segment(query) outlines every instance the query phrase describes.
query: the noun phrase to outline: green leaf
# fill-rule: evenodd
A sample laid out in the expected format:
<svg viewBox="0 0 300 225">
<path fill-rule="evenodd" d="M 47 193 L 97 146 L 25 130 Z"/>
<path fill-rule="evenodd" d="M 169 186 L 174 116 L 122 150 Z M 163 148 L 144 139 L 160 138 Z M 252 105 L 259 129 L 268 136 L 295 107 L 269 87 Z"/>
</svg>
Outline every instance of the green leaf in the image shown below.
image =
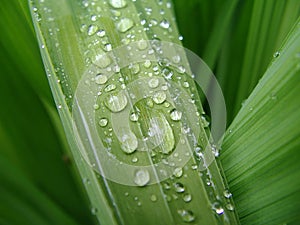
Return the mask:
<svg viewBox="0 0 300 225">
<path fill-rule="evenodd" d="M 300 93 L 300 25 L 299 20 L 285 42 L 276 55 L 263 77 L 255 88 L 230 126 L 225 138 L 221 160 L 230 186 L 233 193 L 241 220 L 242 224 L 296 224 L 299 220 L 300 165 L 298 161 L 299 157 L 300 137 L 300 110 L 298 97 Z"/>
</svg>

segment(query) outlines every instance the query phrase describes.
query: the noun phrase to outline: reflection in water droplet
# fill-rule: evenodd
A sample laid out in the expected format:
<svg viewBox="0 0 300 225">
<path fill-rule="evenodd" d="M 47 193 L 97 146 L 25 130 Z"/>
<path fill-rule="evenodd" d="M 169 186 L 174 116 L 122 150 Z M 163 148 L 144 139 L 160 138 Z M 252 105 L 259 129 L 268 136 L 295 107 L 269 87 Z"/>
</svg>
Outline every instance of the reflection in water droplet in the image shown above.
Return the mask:
<svg viewBox="0 0 300 225">
<path fill-rule="evenodd" d="M 166 99 L 166 93 L 163 91 L 160 91 L 156 92 L 153 96 L 153 101 L 157 104 L 162 104 Z"/>
<path fill-rule="evenodd" d="M 177 210 L 178 213 L 181 217 L 184 222 L 193 222 L 195 219 L 194 213 L 192 211 L 183 209 L 179 209 L 181 210 Z"/>
<path fill-rule="evenodd" d="M 157 78 L 153 78 L 149 80 L 148 83 L 148 84 L 150 88 L 154 88 L 158 87 L 159 83 L 159 80 Z"/>
<path fill-rule="evenodd" d="M 175 177 L 179 178 L 183 175 L 183 171 L 182 168 L 178 167 L 174 169 L 173 173 Z"/>
<path fill-rule="evenodd" d="M 95 78 L 95 82 L 98 84 L 105 84 L 106 83 L 108 79 L 106 75 L 100 74 L 98 74 Z"/>
<path fill-rule="evenodd" d="M 179 121 L 180 120 L 182 116 L 182 112 L 179 111 L 175 109 L 176 110 L 172 110 L 170 114 L 170 116 L 173 121 Z"/>
<path fill-rule="evenodd" d="M 134 179 L 134 183 L 138 185 L 139 186 L 145 186 L 150 180 L 150 176 L 148 171 L 146 170 L 140 169 L 142 170 L 138 170 L 135 174 Z"/>
<path fill-rule="evenodd" d="M 114 112 L 118 112 L 122 110 L 126 107 L 127 103 L 127 99 L 126 95 L 121 92 L 117 93 L 116 95 L 116 93 L 110 94 L 107 96 L 104 102 L 106 106 L 110 111 Z"/>
<path fill-rule="evenodd" d="M 187 193 L 183 195 L 183 200 L 188 203 L 189 202 L 192 200 L 192 196 L 189 194 Z"/>
<path fill-rule="evenodd" d="M 119 31 L 124 33 L 125 32 L 132 28 L 134 25 L 133 19 L 132 21 L 130 18 L 123 18 L 118 22 L 117 27 L 117 28 Z"/>
<path fill-rule="evenodd" d="M 126 0 L 109 0 L 109 4 L 113 7 L 118 9 L 121 8 L 125 7 L 127 4 Z"/>
<path fill-rule="evenodd" d="M 178 193 L 183 193 L 185 190 L 185 188 L 183 184 L 179 182 L 178 182 L 174 184 L 175 191 Z"/>
</svg>

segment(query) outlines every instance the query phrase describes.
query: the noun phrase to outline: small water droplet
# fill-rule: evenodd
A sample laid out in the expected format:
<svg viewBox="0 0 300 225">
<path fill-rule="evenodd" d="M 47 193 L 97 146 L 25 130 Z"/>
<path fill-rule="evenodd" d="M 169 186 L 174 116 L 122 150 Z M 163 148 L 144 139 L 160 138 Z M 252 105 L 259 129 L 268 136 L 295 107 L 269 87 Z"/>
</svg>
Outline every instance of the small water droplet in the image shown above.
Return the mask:
<svg viewBox="0 0 300 225">
<path fill-rule="evenodd" d="M 157 104 L 162 104 L 166 99 L 166 93 L 163 91 L 159 91 L 155 93 L 154 93 L 153 97 L 153 101 Z"/>
<path fill-rule="evenodd" d="M 172 57 L 172 61 L 177 64 L 178 63 L 181 61 L 181 57 L 178 55 L 176 55 Z"/>
<path fill-rule="evenodd" d="M 198 168 L 197 164 L 194 164 L 191 166 L 192 170 L 197 170 Z"/>
<path fill-rule="evenodd" d="M 280 56 L 280 52 L 278 51 L 276 51 L 273 55 L 274 58 L 276 58 Z"/>
<path fill-rule="evenodd" d="M 107 126 L 108 122 L 108 119 L 104 118 L 102 118 L 99 120 L 99 124 L 102 128 L 103 127 Z"/>
<path fill-rule="evenodd" d="M 113 7 L 118 9 L 120 8 L 124 8 L 127 4 L 126 0 L 109 0 L 109 4 Z"/>
<path fill-rule="evenodd" d="M 147 68 L 149 68 L 151 65 L 151 61 L 150 60 L 146 60 L 144 63 L 144 67 Z"/>
<path fill-rule="evenodd" d="M 108 85 L 104 88 L 105 93 L 106 92 L 109 92 L 115 90 L 116 89 L 116 85 L 114 84 L 110 84 Z"/>
<path fill-rule="evenodd" d="M 133 74 L 138 74 L 140 72 L 140 68 L 139 64 L 132 64 L 134 65 L 130 66 L 130 69 Z"/>
<path fill-rule="evenodd" d="M 106 34 L 105 30 L 101 30 L 103 29 L 99 30 L 97 33 L 97 36 L 102 37 L 104 37 Z"/>
<path fill-rule="evenodd" d="M 157 88 L 159 84 L 159 80 L 157 78 L 153 78 L 149 80 L 148 83 L 149 87 L 152 88 Z"/>
<path fill-rule="evenodd" d="M 177 121 L 181 120 L 182 114 L 183 113 L 175 109 L 171 111 L 170 116 L 170 117 L 173 121 Z"/>
<path fill-rule="evenodd" d="M 138 47 L 141 51 L 142 50 L 146 49 L 148 45 L 146 40 L 141 40 L 137 42 Z"/>
<path fill-rule="evenodd" d="M 102 68 L 106 68 L 109 64 L 110 66 L 111 60 L 108 55 L 104 54 L 100 54 L 102 55 L 97 55 L 96 58 L 96 64 Z"/>
<path fill-rule="evenodd" d="M 110 43 L 106 43 L 104 46 L 104 50 L 107 51 L 107 52 L 112 50 L 112 45 Z"/>
<path fill-rule="evenodd" d="M 191 194 L 186 193 L 186 194 L 183 195 L 183 200 L 188 203 L 189 202 L 193 199 L 192 198 Z"/>
<path fill-rule="evenodd" d="M 178 193 L 183 193 L 185 190 L 185 188 L 183 184 L 179 182 L 176 182 L 174 185 L 175 191 Z"/>
<path fill-rule="evenodd" d="M 87 33 L 89 36 L 93 35 L 97 32 L 98 28 L 98 26 L 93 24 L 89 26 L 87 32 Z"/>
<path fill-rule="evenodd" d="M 224 209 L 223 208 L 219 202 L 215 202 L 212 206 L 212 208 L 218 215 L 222 215 L 224 213 Z"/>
<path fill-rule="evenodd" d="M 125 95 L 121 92 L 117 93 L 119 94 L 113 93 L 106 97 L 105 102 L 104 102 L 106 106 L 110 111 L 114 112 L 118 112 L 122 110 L 126 107 L 128 101 L 126 95 Z"/>
<path fill-rule="evenodd" d="M 132 114 L 131 112 L 130 119 L 130 120 L 134 122 L 138 121 L 139 117 L 139 115 L 137 113 L 133 112 Z"/>
<path fill-rule="evenodd" d="M 227 198 L 231 198 L 232 197 L 232 193 L 229 192 L 229 190 L 225 190 L 223 193 L 224 197 Z"/>
<path fill-rule="evenodd" d="M 207 128 L 208 127 L 210 123 L 209 123 L 204 115 L 203 115 L 199 118 L 201 118 L 201 122 L 204 128 Z"/>
<path fill-rule="evenodd" d="M 97 104 L 94 104 L 93 107 L 96 111 L 97 110 L 101 107 Z"/>
<path fill-rule="evenodd" d="M 188 88 L 189 87 L 189 83 L 187 82 L 183 82 L 183 87 Z"/>
<path fill-rule="evenodd" d="M 229 211 L 233 211 L 234 210 L 234 206 L 232 204 L 228 203 L 227 205 L 226 203 L 226 207 Z"/>
<path fill-rule="evenodd" d="M 154 194 L 153 193 L 150 197 L 150 199 L 152 202 L 156 202 L 157 200 L 157 196 Z"/>
<path fill-rule="evenodd" d="M 127 192 L 124 193 L 125 196 L 129 196 L 129 193 Z"/>
<path fill-rule="evenodd" d="M 134 163 L 138 162 L 138 158 L 137 157 L 133 157 L 131 161 Z"/>
<path fill-rule="evenodd" d="M 106 75 L 100 74 L 98 74 L 95 78 L 95 82 L 98 84 L 105 84 L 106 83 L 108 79 Z"/>
<path fill-rule="evenodd" d="M 92 215 L 96 215 L 98 211 L 98 209 L 94 207 L 92 207 L 91 210 Z"/>
<path fill-rule="evenodd" d="M 92 15 L 91 17 L 91 21 L 95 22 L 97 20 L 97 16 L 96 15 Z"/>
<path fill-rule="evenodd" d="M 145 186 L 150 180 L 150 176 L 148 171 L 146 170 L 141 169 L 139 170 L 135 173 L 134 179 L 134 183 L 138 185 L 139 186 Z"/>
<path fill-rule="evenodd" d="M 166 79 L 171 79 L 173 75 L 173 71 L 170 69 L 166 67 L 167 68 L 163 68 L 162 73 Z"/>
<path fill-rule="evenodd" d="M 163 188 L 166 190 L 170 190 L 171 186 L 170 183 L 166 182 L 163 183 Z"/>
<path fill-rule="evenodd" d="M 184 222 L 193 222 L 195 219 L 194 213 L 192 211 L 183 209 L 179 209 L 181 210 L 177 210 L 178 213 L 181 217 Z"/>
<path fill-rule="evenodd" d="M 174 169 L 173 173 L 175 177 L 179 178 L 183 175 L 183 171 L 182 168 L 178 167 Z"/>
<path fill-rule="evenodd" d="M 123 18 L 118 22 L 117 27 L 117 29 L 121 32 L 123 33 L 127 31 L 133 27 L 134 25 L 133 19 L 132 21 L 130 18 Z"/>
<path fill-rule="evenodd" d="M 163 29 L 168 29 L 170 27 L 170 23 L 165 19 L 163 19 L 160 23 L 160 27 L 165 28 Z"/>
</svg>

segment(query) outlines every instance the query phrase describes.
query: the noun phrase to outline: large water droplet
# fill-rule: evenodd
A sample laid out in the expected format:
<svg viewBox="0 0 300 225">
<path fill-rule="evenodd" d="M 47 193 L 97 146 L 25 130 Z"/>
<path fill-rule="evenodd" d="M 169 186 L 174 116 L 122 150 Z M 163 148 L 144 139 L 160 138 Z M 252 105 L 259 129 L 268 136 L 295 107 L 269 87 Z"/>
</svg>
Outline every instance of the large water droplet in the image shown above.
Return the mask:
<svg viewBox="0 0 300 225">
<path fill-rule="evenodd" d="M 179 111 L 175 109 L 176 110 L 172 110 L 170 114 L 170 116 L 173 121 L 179 121 L 180 120 L 182 116 L 182 112 Z"/>
<path fill-rule="evenodd" d="M 126 6 L 127 4 L 126 0 L 109 0 L 109 3 L 112 7 L 120 9 L 118 8 L 122 8 Z"/>
<path fill-rule="evenodd" d="M 166 93 L 163 91 L 159 91 L 155 93 L 154 93 L 153 97 L 153 101 L 157 104 L 162 104 L 166 99 Z"/>
<path fill-rule="evenodd" d="M 123 18 L 118 22 L 117 27 L 117 29 L 121 32 L 125 32 L 132 28 L 134 25 L 134 24 L 133 20 L 132 20 L 128 18 Z"/>
<path fill-rule="evenodd" d="M 125 95 L 121 92 L 117 93 L 117 94 L 115 93 L 111 94 L 106 97 L 105 102 L 106 107 L 113 112 L 118 112 L 122 110 L 126 107 L 127 103 L 127 99 L 126 95 Z"/>
<path fill-rule="evenodd" d="M 179 209 L 181 210 L 177 210 L 178 213 L 181 217 L 184 222 L 193 222 L 195 219 L 194 213 L 192 211 L 183 209 Z"/>
<path fill-rule="evenodd" d="M 185 188 L 183 184 L 179 182 L 178 182 L 174 184 L 175 191 L 178 193 L 183 193 L 185 190 Z"/>
<path fill-rule="evenodd" d="M 137 149 L 138 145 L 138 141 L 134 133 L 129 130 L 125 129 L 120 129 L 118 135 L 120 136 L 118 138 L 121 144 L 121 148 L 125 153 L 130 154 L 134 152 Z"/>
<path fill-rule="evenodd" d="M 139 186 L 145 186 L 150 180 L 150 176 L 148 171 L 146 170 L 140 169 L 142 170 L 138 170 L 135 174 L 134 179 L 134 183 L 138 185 Z"/>
</svg>

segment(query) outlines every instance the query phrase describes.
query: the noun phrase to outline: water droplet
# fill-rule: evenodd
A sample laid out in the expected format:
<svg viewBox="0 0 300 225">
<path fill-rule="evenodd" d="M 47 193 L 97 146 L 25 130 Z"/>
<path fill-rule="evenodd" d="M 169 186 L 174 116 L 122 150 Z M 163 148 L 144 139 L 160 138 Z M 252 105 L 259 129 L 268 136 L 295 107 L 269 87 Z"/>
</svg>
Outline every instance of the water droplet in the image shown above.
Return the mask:
<svg viewBox="0 0 300 225">
<path fill-rule="evenodd" d="M 132 28 L 134 26 L 134 22 L 131 19 L 127 18 L 123 18 L 118 22 L 117 27 L 117 28 L 119 31 L 124 33 L 125 32 Z"/>
<path fill-rule="evenodd" d="M 93 24 L 89 26 L 87 32 L 87 33 L 89 36 L 93 35 L 97 32 L 98 28 L 98 26 Z"/>
<path fill-rule="evenodd" d="M 178 55 L 176 55 L 172 57 L 172 61 L 175 63 L 179 63 L 181 61 L 181 57 Z"/>
<path fill-rule="evenodd" d="M 212 209 L 219 215 L 223 214 L 224 213 L 224 209 L 223 208 L 219 202 L 215 202 L 212 206 Z"/>
<path fill-rule="evenodd" d="M 173 71 L 170 69 L 166 67 L 167 68 L 163 68 L 162 73 L 166 79 L 171 79 L 173 75 Z"/>
<path fill-rule="evenodd" d="M 109 0 L 109 3 L 112 7 L 120 9 L 118 8 L 124 8 L 127 4 L 126 0 Z"/>
<path fill-rule="evenodd" d="M 106 68 L 109 64 L 110 66 L 111 60 L 108 55 L 104 54 L 100 54 L 102 55 L 97 55 L 96 58 L 96 64 L 102 68 Z"/>
<path fill-rule="evenodd" d="M 100 74 L 98 74 L 95 78 L 95 82 L 98 84 L 105 84 L 106 83 L 108 79 L 106 75 Z"/>
<path fill-rule="evenodd" d="M 91 17 L 91 21 L 95 22 L 97 20 L 97 16 L 96 15 L 92 15 Z"/>
<path fill-rule="evenodd" d="M 138 158 L 137 157 L 133 157 L 131 161 L 134 163 L 138 162 Z"/>
<path fill-rule="evenodd" d="M 150 176 L 148 171 L 146 170 L 140 169 L 142 170 L 139 170 L 135 173 L 134 182 L 136 184 L 139 186 L 145 186 L 150 180 Z"/>
<path fill-rule="evenodd" d="M 187 82 L 183 82 L 183 87 L 188 88 L 189 87 L 189 83 Z"/>
<path fill-rule="evenodd" d="M 151 61 L 150 60 L 146 60 L 144 63 L 144 67 L 147 68 L 149 68 L 151 65 Z"/>
<path fill-rule="evenodd" d="M 179 209 L 181 210 L 177 210 L 178 213 L 181 217 L 184 222 L 193 222 L 195 219 L 194 213 L 192 211 L 183 209 Z"/>
<path fill-rule="evenodd" d="M 182 114 L 183 113 L 179 111 L 175 109 L 171 111 L 170 116 L 173 121 L 177 121 L 181 120 Z"/>
<path fill-rule="evenodd" d="M 121 144 L 121 148 L 125 153 L 130 154 L 134 152 L 137 149 L 138 145 L 138 141 L 134 133 L 129 130 L 124 129 L 120 129 L 120 133 L 119 140 Z"/>
<path fill-rule="evenodd" d="M 186 194 L 183 195 L 183 200 L 188 203 L 189 202 L 193 199 L 192 198 L 191 194 L 186 193 Z"/>
<path fill-rule="evenodd" d="M 192 170 L 197 170 L 198 168 L 197 164 L 194 164 L 191 166 Z"/>
<path fill-rule="evenodd" d="M 108 122 L 108 119 L 104 118 L 102 118 L 99 120 L 99 124 L 102 128 L 103 127 L 107 126 Z"/>
<path fill-rule="evenodd" d="M 102 37 L 104 37 L 106 34 L 105 30 L 101 30 L 103 29 L 99 30 L 97 33 L 97 36 Z"/>
<path fill-rule="evenodd" d="M 94 207 L 92 207 L 91 210 L 92 215 L 96 215 L 98 211 L 98 209 Z"/>
<path fill-rule="evenodd" d="M 174 184 L 175 191 L 178 193 L 183 193 L 185 190 L 185 188 L 183 184 L 178 182 Z"/>
<path fill-rule="evenodd" d="M 134 65 L 130 66 L 130 69 L 133 74 L 138 74 L 140 70 L 140 68 L 139 64 L 132 64 Z"/>
<path fill-rule="evenodd" d="M 97 104 L 94 104 L 93 107 L 96 111 L 97 110 L 101 107 Z"/>
<path fill-rule="evenodd" d="M 231 198 L 232 197 L 232 193 L 229 192 L 229 190 L 225 190 L 223 193 L 224 197 L 227 198 Z"/>
<path fill-rule="evenodd" d="M 232 204 L 228 203 L 227 205 L 226 203 L 226 207 L 229 211 L 233 211 L 234 210 L 234 206 Z"/>
<path fill-rule="evenodd" d="M 107 51 L 107 52 L 112 50 L 112 45 L 109 43 L 108 43 L 104 45 L 104 50 Z"/>
<path fill-rule="evenodd" d="M 168 190 L 172 187 L 171 186 L 168 182 L 164 182 L 163 184 L 163 188 L 166 190 Z"/>
<path fill-rule="evenodd" d="M 134 122 L 138 121 L 139 117 L 137 113 L 133 112 L 132 114 L 131 112 L 130 119 L 130 120 Z"/>
<path fill-rule="evenodd" d="M 150 200 L 153 202 L 156 202 L 157 200 L 157 196 L 153 194 L 150 196 Z"/>
<path fill-rule="evenodd" d="M 146 49 L 148 45 L 146 40 L 141 40 L 137 42 L 138 47 L 141 51 L 142 50 Z"/>
<path fill-rule="evenodd" d="M 121 92 L 117 93 L 119 94 L 113 93 L 106 97 L 105 102 L 106 107 L 113 112 L 118 112 L 122 110 L 126 107 L 127 103 L 127 99 L 126 95 L 125 95 Z"/>
<path fill-rule="evenodd" d="M 280 52 L 278 51 L 276 51 L 273 55 L 274 58 L 276 58 L 280 56 Z"/>
<path fill-rule="evenodd" d="M 149 87 L 152 88 L 157 88 L 159 84 L 159 80 L 157 78 L 153 78 L 149 80 L 148 83 Z"/>
<path fill-rule="evenodd" d="M 175 177 L 179 178 L 183 175 L 183 171 L 182 168 L 178 167 L 174 169 L 173 173 Z"/>
<path fill-rule="evenodd" d="M 115 90 L 116 89 L 116 85 L 114 84 L 110 84 L 106 86 L 104 90 L 105 92 L 109 92 Z"/>
<path fill-rule="evenodd" d="M 166 93 L 163 91 L 159 91 L 155 93 L 154 93 L 153 97 L 153 101 L 157 104 L 162 104 L 166 99 Z"/>
<path fill-rule="evenodd" d="M 186 72 L 186 70 L 184 66 L 179 66 L 177 69 L 178 73 L 182 74 Z"/>
<path fill-rule="evenodd" d="M 168 29 L 170 27 L 170 23 L 165 19 L 163 19 L 160 23 L 160 27 L 165 28 L 163 29 Z"/>
<path fill-rule="evenodd" d="M 201 118 L 201 122 L 204 128 L 207 128 L 208 127 L 210 123 L 209 123 L 204 115 L 202 115 Z"/>
</svg>

